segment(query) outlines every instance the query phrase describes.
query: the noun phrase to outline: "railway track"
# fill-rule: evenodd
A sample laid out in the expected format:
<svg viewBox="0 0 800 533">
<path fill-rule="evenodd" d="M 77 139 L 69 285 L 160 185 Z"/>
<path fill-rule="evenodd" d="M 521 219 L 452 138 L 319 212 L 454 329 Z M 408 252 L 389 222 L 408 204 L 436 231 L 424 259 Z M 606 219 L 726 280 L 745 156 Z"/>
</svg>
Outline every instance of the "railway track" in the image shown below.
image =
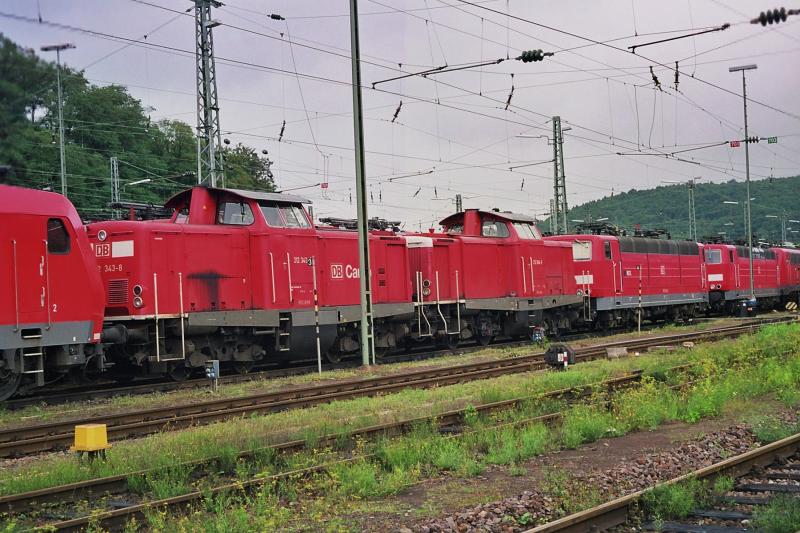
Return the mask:
<svg viewBox="0 0 800 533">
<path fill-rule="evenodd" d="M 711 508 L 694 510 L 686 520 L 643 524 L 631 521 L 638 503 L 649 489 L 636 492 L 595 507 L 528 530 L 524 533 L 589 532 L 610 530 L 629 531 L 651 530 L 693 532 L 722 532 L 749 531 L 742 526 L 742 520 L 753 520 L 753 510 L 770 502 L 771 498 L 778 494 L 790 494 L 796 496 L 800 491 L 800 486 L 797 482 L 800 477 L 800 433 L 668 481 L 665 485 L 683 482 L 690 479 L 711 480 L 721 475 L 737 478 L 733 490 L 719 499 L 719 504 Z"/>
<path fill-rule="evenodd" d="M 204 401 L 188 405 L 161 407 L 115 414 L 31 425 L 0 430 L 0 457 L 10 457 L 62 449 L 72 444 L 74 425 L 93 423 L 106 424 L 109 440 L 113 441 L 142 436 L 158 432 L 175 430 L 253 414 L 260 414 L 305 407 L 338 400 L 386 394 L 409 388 L 422 388 L 447 385 L 546 368 L 542 352 L 504 359 L 475 362 L 377 377 L 301 387 L 237 397 Z M 576 350 L 576 360 L 585 361 L 606 357 L 607 349 L 624 347 L 630 350 L 641 350 L 649 347 L 732 337 L 751 332 L 760 325 L 750 323 L 698 332 L 691 332 L 609 342 Z"/>
<path fill-rule="evenodd" d="M 210 489 L 196 490 L 175 497 L 135 503 L 131 499 L 119 498 L 120 494 L 130 493 L 129 480 L 137 476 L 146 476 L 154 471 L 134 472 L 43 489 L 15 495 L 0 497 L 0 511 L 14 515 L 25 515 L 46 508 L 49 516 L 57 515 L 56 506 L 70 507 L 62 513 L 73 516 L 72 508 L 81 501 L 99 502 L 112 495 L 115 500 L 106 506 L 117 507 L 110 510 L 94 510 L 91 514 L 48 523 L 41 528 L 48 531 L 80 531 L 88 526 L 108 528 L 114 530 L 123 528 L 130 519 L 143 520 L 151 510 L 177 509 L 220 493 L 247 490 L 323 471 L 338 463 L 367 458 L 372 455 L 360 455 L 353 458 L 325 463 L 313 467 L 285 472 L 271 476 L 226 483 Z M 447 430 L 453 438 L 462 432 L 464 416 L 469 412 L 487 414 L 514 408 L 535 397 L 527 396 L 432 415 L 361 428 L 344 435 L 350 442 L 359 439 L 402 434 L 424 423 L 436 422 L 441 431 Z M 642 374 L 639 370 L 605 381 L 556 390 L 535 396 L 540 399 L 565 399 L 571 403 L 583 400 L 603 388 L 609 393 L 632 386 L 640 382 Z M 498 429 L 512 425 L 520 426 L 539 422 L 553 425 L 561 419 L 562 413 L 557 412 L 497 425 Z M 200 469 L 219 472 L 219 457 L 177 465 L 195 471 Z M 269 446 L 275 451 L 285 453 L 300 451 L 309 445 L 305 440 L 293 440 Z M 341 443 L 343 435 L 332 434 L 321 437 L 316 444 L 317 449 Z M 247 451 L 240 454 L 237 459 L 251 459 L 258 451 Z M 667 371 L 683 372 L 688 366 L 682 364 Z M 130 502 L 123 506 L 120 502 Z"/>
<path fill-rule="evenodd" d="M 31 406 L 49 406 L 81 401 L 94 400 L 162 392 L 209 388 L 208 380 L 204 378 L 193 378 L 183 381 L 171 381 L 164 378 L 156 378 L 129 385 L 121 385 L 117 383 L 104 383 L 51 389 L 32 396 L 18 398 L 0 403 L 4 409 L 12 411 Z M 270 368 L 257 370 L 249 373 L 224 375 L 219 380 L 221 385 L 243 383 L 313 373 L 319 371 L 316 363 L 306 365 L 295 365 L 283 368 Z M 466 354 L 486 349 L 486 346 L 476 345 L 459 347 L 455 352 L 448 348 L 434 349 L 427 347 L 413 350 L 409 353 L 387 356 L 379 360 L 380 364 L 425 360 L 455 353 Z M 323 371 L 360 366 L 360 361 L 352 360 L 333 364 L 327 363 L 323 365 Z M 504 341 L 492 344 L 491 348 L 518 347 L 528 345 L 529 341 Z M 585 332 L 564 337 L 558 342 L 570 342 L 594 336 Z M 747 323 L 761 324 L 784 319 L 784 317 L 748 321 Z M 657 328 L 657 326 L 643 326 L 643 331 Z"/>
</svg>

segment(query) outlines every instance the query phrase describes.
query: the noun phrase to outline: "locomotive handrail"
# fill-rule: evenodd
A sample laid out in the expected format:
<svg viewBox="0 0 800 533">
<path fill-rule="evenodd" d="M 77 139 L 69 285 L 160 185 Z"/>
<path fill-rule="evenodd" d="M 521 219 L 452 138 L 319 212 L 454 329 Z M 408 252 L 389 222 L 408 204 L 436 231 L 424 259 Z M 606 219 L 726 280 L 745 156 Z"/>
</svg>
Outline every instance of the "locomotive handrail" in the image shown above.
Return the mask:
<svg viewBox="0 0 800 533">
<path fill-rule="evenodd" d="M 46 291 L 47 309 L 48 325 L 46 329 L 50 330 L 52 326 L 51 311 L 50 289 L 49 266 L 49 254 L 48 241 L 43 239 L 44 249 L 44 253 L 43 260 L 45 264 L 44 266 L 46 281 Z"/>
<path fill-rule="evenodd" d="M 272 252 L 268 252 L 270 261 L 271 278 L 272 298 L 272 303 L 276 303 L 275 277 L 274 272 L 274 263 L 273 256 Z"/>
<path fill-rule="evenodd" d="M 14 279 L 15 301 L 15 325 L 14 332 L 19 331 L 20 322 L 19 301 L 18 273 L 17 264 L 17 259 L 16 240 L 12 240 L 12 253 L 13 257 Z"/>
<path fill-rule="evenodd" d="M 443 323 L 445 335 L 449 334 L 446 320 L 441 310 L 440 299 L 439 270 L 435 271 L 436 287 L 436 299 L 437 311 Z"/>
</svg>

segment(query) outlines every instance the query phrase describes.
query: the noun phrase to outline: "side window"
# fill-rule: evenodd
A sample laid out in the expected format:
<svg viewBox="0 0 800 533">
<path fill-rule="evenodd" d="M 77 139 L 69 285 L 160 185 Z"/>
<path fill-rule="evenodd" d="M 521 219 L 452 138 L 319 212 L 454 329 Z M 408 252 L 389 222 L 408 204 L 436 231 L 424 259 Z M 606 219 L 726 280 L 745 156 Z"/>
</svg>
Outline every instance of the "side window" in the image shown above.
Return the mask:
<svg viewBox="0 0 800 533">
<path fill-rule="evenodd" d="M 729 250 L 729 261 L 732 263 L 734 263 L 734 252 L 733 250 Z"/>
<path fill-rule="evenodd" d="M 301 207 L 297 206 L 292 206 L 292 209 L 301 227 L 306 228 L 311 226 L 307 218 L 305 213 Z"/>
<path fill-rule="evenodd" d="M 592 259 L 592 243 L 589 241 L 574 241 L 572 246 L 573 258 L 574 261 L 587 261 Z"/>
<path fill-rule="evenodd" d="M 254 221 L 254 217 L 250 207 L 247 203 L 241 202 L 222 202 L 219 207 L 217 217 L 218 224 L 235 225 L 251 225 Z"/>
<path fill-rule="evenodd" d="M 293 206 L 282 206 L 280 209 L 286 224 L 286 227 L 293 228 L 308 228 L 310 225 L 303 211 L 299 207 Z"/>
<path fill-rule="evenodd" d="M 269 226 L 274 227 L 283 227 L 284 225 L 283 221 L 280 214 L 279 208 L 274 204 L 261 204 L 260 207 L 266 222 Z"/>
<path fill-rule="evenodd" d="M 456 223 L 446 228 L 446 233 L 453 235 L 463 234 L 463 224 L 461 223 Z"/>
<path fill-rule="evenodd" d="M 47 225 L 47 245 L 48 253 L 55 254 L 67 254 L 70 250 L 70 238 L 63 221 L 57 218 L 49 218 Z"/>
<path fill-rule="evenodd" d="M 605 241 L 604 244 L 604 250 L 605 258 L 609 260 L 612 259 L 612 255 L 611 242 L 609 241 Z"/>
<path fill-rule="evenodd" d="M 505 223 L 501 221 L 489 220 L 484 220 L 482 223 L 482 236 L 491 237 L 496 237 L 505 238 L 509 236 L 509 232 L 507 227 Z"/>
<path fill-rule="evenodd" d="M 715 249 L 707 249 L 703 252 L 705 252 L 705 259 L 706 263 L 711 264 L 722 264 L 722 259 L 721 250 Z"/>
</svg>

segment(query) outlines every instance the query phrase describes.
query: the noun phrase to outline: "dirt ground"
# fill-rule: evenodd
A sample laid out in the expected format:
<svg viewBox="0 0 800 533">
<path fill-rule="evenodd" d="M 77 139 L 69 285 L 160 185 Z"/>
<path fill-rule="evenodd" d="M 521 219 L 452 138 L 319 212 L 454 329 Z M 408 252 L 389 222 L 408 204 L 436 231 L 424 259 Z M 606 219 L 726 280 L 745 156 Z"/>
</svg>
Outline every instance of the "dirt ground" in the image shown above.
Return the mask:
<svg viewBox="0 0 800 533">
<path fill-rule="evenodd" d="M 652 431 L 632 433 L 621 437 L 605 438 L 577 449 L 551 452 L 525 462 L 522 469 L 516 469 L 513 473 L 505 466 L 488 466 L 484 473 L 471 479 L 448 475 L 424 481 L 397 495 L 378 502 L 347 518 L 354 531 L 375 532 L 399 532 L 418 531 L 424 521 L 480 504 L 489 503 L 530 490 L 547 490 L 552 472 L 558 471 L 568 478 L 574 475 L 605 470 L 621 464 L 629 463 L 644 455 L 673 450 L 682 443 L 767 413 L 775 414 L 786 407 L 769 400 L 734 406 L 721 417 L 703 420 L 695 424 L 675 422 L 664 425 Z"/>
</svg>

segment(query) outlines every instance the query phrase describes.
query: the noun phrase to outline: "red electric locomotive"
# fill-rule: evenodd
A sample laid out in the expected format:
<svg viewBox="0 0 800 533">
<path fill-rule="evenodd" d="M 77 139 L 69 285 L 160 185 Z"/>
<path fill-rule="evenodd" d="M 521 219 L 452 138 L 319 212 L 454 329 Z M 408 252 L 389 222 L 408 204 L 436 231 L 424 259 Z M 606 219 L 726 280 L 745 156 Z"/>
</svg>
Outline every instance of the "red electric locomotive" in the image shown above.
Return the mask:
<svg viewBox="0 0 800 533">
<path fill-rule="evenodd" d="M 100 344 L 103 321 L 103 289 L 94 262 L 84 226 L 71 203 L 60 194 L 0 185 L 0 240 L 3 259 L 0 263 L 0 401 L 10 397 L 17 389 L 44 385 L 46 381 L 53 381 L 74 369 L 92 372 L 103 368 L 103 352 Z"/>
<path fill-rule="evenodd" d="M 634 324 L 640 318 L 650 320 L 690 318 L 707 307 L 708 295 L 702 245 L 694 242 L 647 238 L 604 235 L 559 235 L 546 238 L 551 241 L 572 243 L 573 274 L 582 294 L 590 296 L 590 318 L 598 329 Z"/>
<path fill-rule="evenodd" d="M 714 243 L 705 245 L 705 258 L 709 287 L 709 302 L 712 311 L 733 313 L 741 302 L 750 298 L 749 256 L 748 247 Z M 782 291 L 780 280 L 781 269 L 776 249 L 753 248 L 753 265 L 754 293 L 760 309 L 768 309 L 777 307 L 781 301 Z"/>
<path fill-rule="evenodd" d="M 779 269 L 779 284 L 781 292 L 782 304 L 793 302 L 800 305 L 800 249 L 775 248 L 775 252 L 777 257 Z"/>
</svg>

